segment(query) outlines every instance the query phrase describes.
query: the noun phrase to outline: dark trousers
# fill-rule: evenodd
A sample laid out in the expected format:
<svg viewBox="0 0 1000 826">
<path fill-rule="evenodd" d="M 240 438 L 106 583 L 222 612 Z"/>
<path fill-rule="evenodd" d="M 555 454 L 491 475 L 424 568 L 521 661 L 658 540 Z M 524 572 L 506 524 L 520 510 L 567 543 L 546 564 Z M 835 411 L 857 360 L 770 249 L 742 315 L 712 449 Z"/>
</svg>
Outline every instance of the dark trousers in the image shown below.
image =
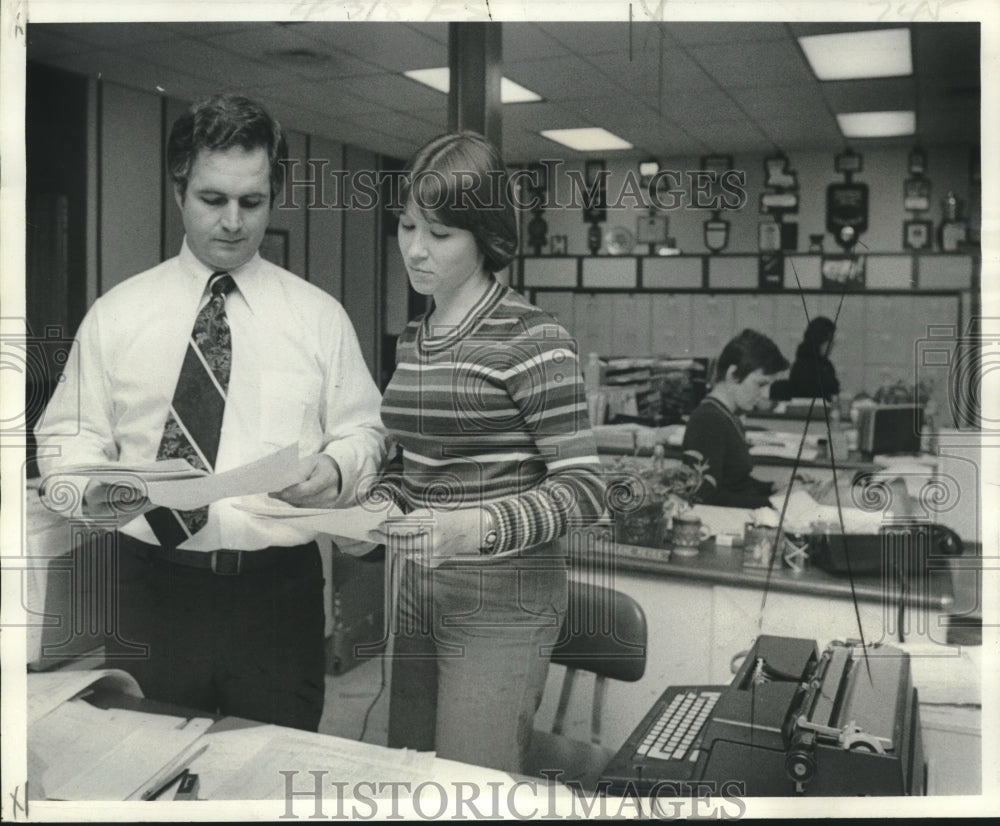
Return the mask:
<svg viewBox="0 0 1000 826">
<path fill-rule="evenodd" d="M 117 639 L 106 639 L 107 665 L 131 672 L 148 698 L 173 703 L 214 714 L 229 715 L 313 731 L 318 729 L 324 701 L 324 624 L 322 564 L 316 544 L 267 550 L 272 557 L 278 551 L 277 563 L 228 575 L 154 558 L 150 546 L 119 533 L 119 558 Z M 145 654 L 136 655 L 136 646 L 145 646 Z"/>
</svg>

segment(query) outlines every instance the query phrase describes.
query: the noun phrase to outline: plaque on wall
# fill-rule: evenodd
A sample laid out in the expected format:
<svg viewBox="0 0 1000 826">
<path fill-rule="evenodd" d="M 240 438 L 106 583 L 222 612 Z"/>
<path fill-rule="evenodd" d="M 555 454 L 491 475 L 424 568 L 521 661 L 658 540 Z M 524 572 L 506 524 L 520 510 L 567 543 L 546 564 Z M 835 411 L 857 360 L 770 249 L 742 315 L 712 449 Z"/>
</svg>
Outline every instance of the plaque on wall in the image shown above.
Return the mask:
<svg viewBox="0 0 1000 826">
<path fill-rule="evenodd" d="M 668 230 L 668 216 L 660 214 L 641 215 L 637 219 L 636 239 L 638 243 L 655 244 L 666 241 Z"/>
<path fill-rule="evenodd" d="M 946 221 L 941 225 L 940 232 L 940 238 L 941 250 L 945 252 L 954 252 L 958 251 L 961 245 L 967 242 L 968 234 L 968 224 L 964 221 L 959 220 L 957 221 Z"/>
<path fill-rule="evenodd" d="M 635 237 L 627 228 L 616 226 L 609 229 L 605 236 L 605 245 L 609 253 L 613 255 L 622 255 L 630 253 L 633 249 L 635 244 Z"/>
<path fill-rule="evenodd" d="M 868 188 L 866 184 L 856 183 L 834 183 L 827 186 L 826 201 L 826 228 L 843 247 L 851 247 L 868 227 Z"/>
<path fill-rule="evenodd" d="M 760 252 L 776 252 L 781 250 L 781 226 L 775 222 L 771 221 L 763 221 L 759 223 L 758 234 L 758 244 Z"/>
<path fill-rule="evenodd" d="M 835 171 L 842 174 L 849 175 L 859 172 L 863 169 L 863 156 L 847 148 L 846 151 L 835 156 Z"/>
<path fill-rule="evenodd" d="M 784 280 L 784 258 L 782 252 L 768 252 L 760 254 L 759 259 L 759 289 L 782 289 Z"/>
<path fill-rule="evenodd" d="M 916 251 L 930 249 L 932 234 L 932 222 L 924 220 L 904 221 L 903 236 L 903 245 L 905 249 Z"/>
<path fill-rule="evenodd" d="M 925 211 L 929 209 L 930 201 L 930 180 L 920 177 L 911 177 L 904 182 L 904 210 L 913 211 Z"/>
</svg>

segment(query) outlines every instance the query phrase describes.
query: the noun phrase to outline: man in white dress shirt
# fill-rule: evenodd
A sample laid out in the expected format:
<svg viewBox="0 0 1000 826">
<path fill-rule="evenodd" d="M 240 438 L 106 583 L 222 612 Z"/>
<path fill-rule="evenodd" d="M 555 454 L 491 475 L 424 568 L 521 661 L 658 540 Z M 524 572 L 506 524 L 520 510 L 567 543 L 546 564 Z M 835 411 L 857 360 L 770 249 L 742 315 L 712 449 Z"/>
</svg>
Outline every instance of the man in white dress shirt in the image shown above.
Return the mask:
<svg viewBox="0 0 1000 826">
<path fill-rule="evenodd" d="M 177 407 L 175 392 L 198 327 L 194 323 L 212 299 L 208 283 L 226 273 L 233 281 L 221 300 L 232 341 L 225 347 L 228 377 L 215 427 L 214 472 L 221 472 L 261 458 L 288 444 L 299 443 L 302 481 L 271 495 L 300 507 L 349 507 L 362 480 L 376 473 L 384 457 L 384 435 L 379 414 L 380 397 L 362 357 L 356 334 L 342 306 L 327 293 L 261 258 L 258 253 L 283 176 L 284 141 L 278 124 L 257 104 L 237 96 L 217 96 L 195 105 L 173 125 L 166 157 L 186 235 L 179 255 L 118 285 L 96 301 L 79 328 L 69 366 L 36 430 L 42 476 L 78 463 L 142 463 L 164 458 L 165 430 Z M 177 513 L 147 507 L 118 518 L 117 631 L 107 642 L 108 663 L 132 671 L 148 698 L 315 731 L 322 713 L 324 672 L 322 568 L 313 534 L 288 523 L 252 515 L 221 499 L 193 529 L 175 518 L 173 539 L 153 517 Z M 89 481 L 77 517 L 116 516 L 98 476 Z M 139 645 L 147 647 L 144 657 L 131 656 Z"/>
</svg>

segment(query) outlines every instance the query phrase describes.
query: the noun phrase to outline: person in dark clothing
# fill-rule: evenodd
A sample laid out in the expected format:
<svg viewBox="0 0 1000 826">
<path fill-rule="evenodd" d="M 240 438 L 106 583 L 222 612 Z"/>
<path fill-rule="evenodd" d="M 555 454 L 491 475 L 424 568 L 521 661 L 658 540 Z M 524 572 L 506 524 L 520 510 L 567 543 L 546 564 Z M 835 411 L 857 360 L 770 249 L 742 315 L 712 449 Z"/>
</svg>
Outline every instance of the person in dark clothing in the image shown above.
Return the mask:
<svg viewBox="0 0 1000 826">
<path fill-rule="evenodd" d="M 835 329 L 835 323 L 825 316 L 819 316 L 811 320 L 797 349 L 796 356 L 789 375 L 788 390 L 792 398 L 825 398 L 829 400 L 834 398 L 840 393 L 840 386 L 835 369 L 828 356 L 833 344 Z"/>
<path fill-rule="evenodd" d="M 683 443 L 685 458 L 696 461 L 700 458 L 708 467 L 696 496 L 701 503 L 721 506 L 755 508 L 769 505 L 769 497 L 774 491 L 772 483 L 757 479 L 752 474 L 753 465 L 742 424 L 738 417 L 741 412 L 751 410 L 759 399 L 766 398 L 769 387 L 777 374 L 788 368 L 788 363 L 774 342 L 754 330 L 745 329 L 725 346 L 716 364 L 713 386 L 708 395 L 692 413 L 686 427 Z"/>
</svg>

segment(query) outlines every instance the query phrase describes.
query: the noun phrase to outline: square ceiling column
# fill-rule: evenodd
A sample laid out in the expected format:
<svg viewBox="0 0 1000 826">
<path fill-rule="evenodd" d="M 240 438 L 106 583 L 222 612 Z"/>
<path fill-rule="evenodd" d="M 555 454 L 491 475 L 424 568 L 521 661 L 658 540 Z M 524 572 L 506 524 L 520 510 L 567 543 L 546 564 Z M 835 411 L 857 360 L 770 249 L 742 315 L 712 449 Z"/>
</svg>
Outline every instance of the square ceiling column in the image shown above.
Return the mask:
<svg viewBox="0 0 1000 826">
<path fill-rule="evenodd" d="M 502 73 L 502 23 L 461 23 L 451 22 L 449 26 L 449 70 L 450 76 L 448 122 L 450 130 L 472 130 L 480 133 L 502 150 L 502 119 L 500 90 Z"/>
</svg>

